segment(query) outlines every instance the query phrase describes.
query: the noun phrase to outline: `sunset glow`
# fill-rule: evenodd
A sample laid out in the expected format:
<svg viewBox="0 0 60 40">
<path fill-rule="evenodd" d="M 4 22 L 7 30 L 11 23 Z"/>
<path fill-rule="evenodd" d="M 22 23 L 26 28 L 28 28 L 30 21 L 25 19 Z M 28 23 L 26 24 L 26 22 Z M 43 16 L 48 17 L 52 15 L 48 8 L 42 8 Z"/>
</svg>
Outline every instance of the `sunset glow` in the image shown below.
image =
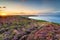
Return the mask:
<svg viewBox="0 0 60 40">
<path fill-rule="evenodd" d="M 7 14 L 5 13 L 1 13 L 0 16 L 7 16 Z"/>
<path fill-rule="evenodd" d="M 59 4 L 60 2 L 59 1 L 57 2 L 53 1 L 52 4 L 49 0 L 43 1 L 45 0 L 36 0 L 38 1 L 34 0 L 36 1 L 32 0 L 31 1 L 29 0 L 0 0 L 0 10 L 7 12 L 5 13 L 0 13 L 2 15 L 37 15 L 38 13 L 38 15 L 47 13 L 51 14 L 52 13 L 56 13 L 60 12 L 60 9 L 59 6 L 60 8 Z M 56 4 L 56 5 L 55 6 L 55 4 Z"/>
</svg>

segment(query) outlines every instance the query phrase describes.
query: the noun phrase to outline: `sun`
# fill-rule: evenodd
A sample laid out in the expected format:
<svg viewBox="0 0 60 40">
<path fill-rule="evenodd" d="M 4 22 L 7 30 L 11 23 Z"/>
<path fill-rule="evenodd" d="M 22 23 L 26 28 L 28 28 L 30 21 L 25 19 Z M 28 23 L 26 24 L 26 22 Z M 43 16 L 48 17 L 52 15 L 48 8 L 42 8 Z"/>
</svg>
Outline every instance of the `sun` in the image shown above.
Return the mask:
<svg viewBox="0 0 60 40">
<path fill-rule="evenodd" d="M 5 13 L 1 13 L 0 15 L 3 16 L 7 16 L 7 14 Z"/>
</svg>

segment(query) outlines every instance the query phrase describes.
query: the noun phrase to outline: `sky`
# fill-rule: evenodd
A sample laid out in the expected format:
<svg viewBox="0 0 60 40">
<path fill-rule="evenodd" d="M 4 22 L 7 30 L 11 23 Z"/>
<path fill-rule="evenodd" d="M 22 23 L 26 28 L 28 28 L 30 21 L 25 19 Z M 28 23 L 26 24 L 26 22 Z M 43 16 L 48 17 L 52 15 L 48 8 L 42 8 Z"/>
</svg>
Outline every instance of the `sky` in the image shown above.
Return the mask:
<svg viewBox="0 0 60 40">
<path fill-rule="evenodd" d="M 60 0 L 0 0 L 0 5 L 2 8 L 0 8 L 0 10 L 2 10 L 8 14 L 10 15 L 12 14 L 15 15 L 13 14 L 18 15 L 39 15 L 49 13 L 49 14 L 54 13 L 59 13 L 60 11 Z M 3 6 L 7 7 L 5 8 L 3 8 Z"/>
</svg>

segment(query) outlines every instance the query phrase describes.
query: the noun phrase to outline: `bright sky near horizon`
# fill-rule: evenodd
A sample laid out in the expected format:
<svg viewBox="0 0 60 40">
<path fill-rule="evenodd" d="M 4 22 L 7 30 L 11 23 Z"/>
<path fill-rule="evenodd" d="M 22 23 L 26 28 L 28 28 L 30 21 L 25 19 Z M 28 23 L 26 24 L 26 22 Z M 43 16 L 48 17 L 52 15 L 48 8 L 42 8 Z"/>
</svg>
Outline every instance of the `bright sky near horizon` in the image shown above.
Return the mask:
<svg viewBox="0 0 60 40">
<path fill-rule="evenodd" d="M 53 13 L 60 12 L 60 0 L 0 0 L 0 6 L 3 7 L 1 6 L 6 6 L 5 10 L 4 8 L 3 10 L 8 14 L 13 14 L 17 15 L 15 14 L 20 15 L 20 14 L 27 15 L 36 15 L 34 14 L 38 15 L 37 14 L 47 13 L 51 13 L 52 12 Z M 1 7 L 0 9 L 1 11 Z"/>
</svg>

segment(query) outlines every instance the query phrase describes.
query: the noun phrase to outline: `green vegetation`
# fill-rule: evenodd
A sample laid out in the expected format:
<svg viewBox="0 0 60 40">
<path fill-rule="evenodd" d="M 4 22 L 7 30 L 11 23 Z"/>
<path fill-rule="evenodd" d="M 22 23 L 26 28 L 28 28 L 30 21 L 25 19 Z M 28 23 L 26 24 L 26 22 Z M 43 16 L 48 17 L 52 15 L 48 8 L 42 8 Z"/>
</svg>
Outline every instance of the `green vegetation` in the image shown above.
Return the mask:
<svg viewBox="0 0 60 40">
<path fill-rule="evenodd" d="M 60 25 L 59 23 L 50 22 L 57 25 Z"/>
<path fill-rule="evenodd" d="M 49 21 L 41 20 L 36 20 L 39 22 L 47 22 Z"/>
</svg>

